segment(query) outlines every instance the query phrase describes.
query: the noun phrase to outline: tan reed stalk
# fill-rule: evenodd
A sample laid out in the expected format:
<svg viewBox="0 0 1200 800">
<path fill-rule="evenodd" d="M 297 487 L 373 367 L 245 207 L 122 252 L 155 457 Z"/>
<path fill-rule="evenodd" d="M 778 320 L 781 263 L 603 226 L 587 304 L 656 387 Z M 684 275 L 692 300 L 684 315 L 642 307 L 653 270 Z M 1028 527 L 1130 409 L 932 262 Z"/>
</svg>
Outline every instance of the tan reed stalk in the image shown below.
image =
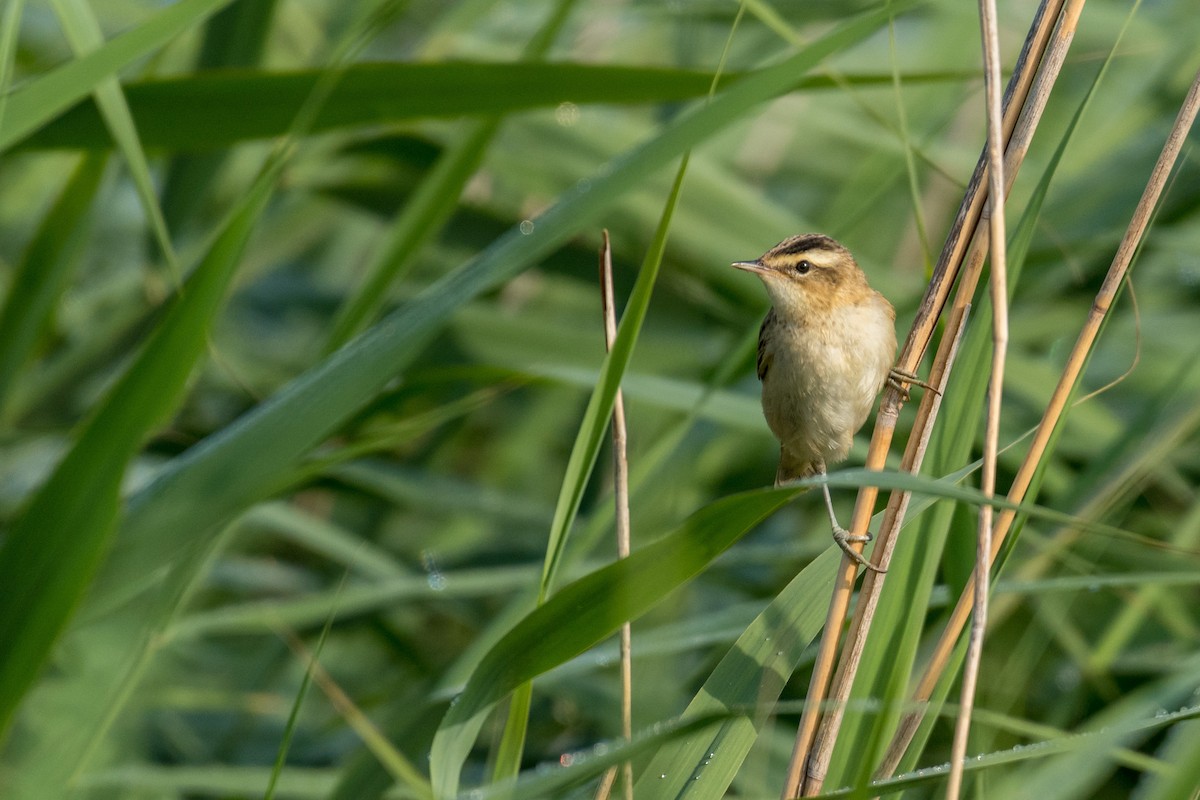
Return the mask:
<svg viewBox="0 0 1200 800">
<path fill-rule="evenodd" d="M 936 390 L 923 394 L 917 422 L 914 427 L 900 465 L 900 471 L 915 474 L 919 472 L 933 429 L 933 422 L 942 401 L 950 370 L 966 327 L 970 306 L 952 309 L 944 337 L 949 346 L 939 351 L 930 373 L 930 385 Z M 867 571 L 857 607 L 851 623 L 833 684 L 836 691 L 849 686 L 844 677 L 847 669 L 855 669 L 861 660 L 870 626 L 878 606 L 884 573 Z M 805 790 L 818 792 L 827 772 L 832 747 L 814 750 L 807 765 Z M 897 530 L 906 513 L 911 497 L 909 492 L 892 492 L 882 518 L 881 530 Z M 845 701 L 830 703 L 822 720 L 816 741 L 832 741 L 827 734 L 839 728 L 846 708 Z M 873 554 L 878 563 L 889 563 L 898 540 L 895 534 L 880 538 Z"/>
<path fill-rule="evenodd" d="M 1023 53 L 1010 84 L 1005 120 L 1006 129 L 1020 98 L 1024 97 L 1024 107 L 1011 132 L 1006 153 L 1004 173 L 1007 187 L 1014 181 L 1069 48 L 1084 0 L 1072 0 L 1064 6 L 1049 9 L 1059 16 L 1057 28 L 1050 17 L 1035 19 L 1036 34 L 1029 37 L 1046 47 L 1034 76 L 1024 65 L 1038 63 Z M 980 276 L 989 238 L 984 225 L 967 255 L 966 264 L 960 268 L 959 288 L 953 309 L 965 308 L 970 303 Z M 861 646 L 847 642 L 830 697 L 830 706 L 841 707 L 848 700 L 859 664 L 855 649 L 861 655 Z M 834 725 L 824 726 L 814 743 L 810 766 L 814 767 L 812 788 L 805 787 L 809 793 L 818 792 L 824 775 L 818 771 L 826 766 L 835 743 L 841 719 L 839 714 Z M 858 608 L 874 608 L 873 602 L 865 598 L 866 594 L 882 592 L 882 583 L 865 581 Z M 869 627 L 867 621 L 859 622 L 858 611 L 851 625 L 852 635 L 866 637 Z M 880 530 L 880 548 L 884 539 L 895 535 L 901 519 Z M 973 218 L 976 222 L 990 217 L 990 207 L 979 201 L 980 211 Z M 982 153 L 971 186 L 978 186 L 984 158 Z M 960 229 L 956 228 L 961 235 L 970 237 L 975 231 L 964 226 Z M 1055 34 L 1051 40 L 1041 34 L 1044 25 L 1047 32 L 1053 27 Z M 925 411 L 922 405 L 915 425 L 925 424 L 920 417 Z M 959 247 L 956 242 L 948 242 L 946 250 Z M 938 357 L 948 344 L 943 338 Z M 971 198 L 969 188 L 964 208 Z"/>
<path fill-rule="evenodd" d="M 787 799 L 819 791 L 841 718 L 817 735 L 817 726 L 831 676 L 839 635 L 848 609 L 856 568 L 849 559 L 843 559 L 840 576 L 835 584 L 782 796 Z M 986 191 L 983 181 L 986 170 L 985 157 L 981 155 L 898 360 L 899 370 L 914 372 L 923 357 L 962 264 L 963 256 L 982 214 Z M 1005 98 L 1004 129 L 1006 138 L 1019 132 L 1018 115 L 1029 94 L 1064 0 L 1044 0 L 1037 12 L 1014 69 Z M 891 440 L 903 397 L 896 388 L 886 387 L 867 458 L 867 469 L 882 469 Z M 877 496 L 877 488 L 865 487 L 859 492 L 850 529 L 857 534 L 865 531 Z M 844 657 L 835 686 L 834 708 L 839 708 L 848 695 L 859 662 L 851 654 L 849 665 Z M 889 523 L 885 516 L 876 551 L 890 558 L 891 546 L 884 543 L 898 530 L 900 518 Z M 816 752 L 817 771 L 810 778 L 811 785 L 802 785 L 811 754 Z M 882 589 L 882 581 L 868 576 L 863 592 L 879 593 Z M 851 630 L 865 638 L 868 626 L 857 615 Z M 975 285 L 972 280 L 969 291 L 958 295 L 967 299 L 956 306 L 964 314 Z M 847 641 L 847 652 L 861 651 L 861 642 Z M 860 602 L 859 608 L 874 607 L 877 596 L 868 603 Z M 943 337 L 942 348 L 949 348 L 951 337 Z M 1006 169 L 1006 175 L 1016 175 L 1015 165 Z M 1026 129 L 1035 127 L 1039 112 Z M 1015 163 L 1025 154 L 1022 146 Z M 885 569 L 888 562 L 878 561 Z"/>
<path fill-rule="evenodd" d="M 1001 136 L 1000 63 L 995 0 L 979 0 L 987 100 L 988 140 L 989 204 L 993 210 L 989 220 L 991 260 L 990 287 L 993 310 L 993 359 L 987 395 L 987 413 L 981 475 L 981 493 L 990 498 L 994 494 L 1005 359 L 1008 340 L 1006 236 L 1004 215 L 1005 185 Z M 970 637 L 961 688 L 960 709 L 955 728 L 946 794 L 947 800 L 957 800 L 961 795 L 963 773 L 987 620 L 987 601 L 990 590 L 991 547 L 993 519 L 993 507 L 986 504 L 980 506 L 975 571 L 976 598 Z"/>
<path fill-rule="evenodd" d="M 615 519 L 618 558 L 627 558 L 630 553 L 630 526 L 627 445 L 627 435 L 622 391 L 618 388 L 615 395 L 612 419 Z M 606 349 L 611 350 L 617 331 L 609 231 L 603 230 L 600 257 L 600 278 Z M 622 697 L 622 736 L 628 743 L 632 738 L 632 699 L 631 624 L 625 621 L 620 631 L 620 658 Z M 633 777 L 632 764 L 626 761 L 621 767 L 623 793 L 626 800 L 633 800 Z M 607 800 L 617 775 L 617 767 L 613 766 L 606 772 L 596 796 L 598 800 Z"/>
<path fill-rule="evenodd" d="M 1007 499 L 1014 504 L 1022 502 L 1051 437 L 1064 411 L 1103 321 L 1126 275 L 1133 255 L 1200 106 L 1200 72 L 1198 72 L 1186 97 L 1104 281 L 1091 308 L 1033 438 L 1030 448 L 1015 477 Z M 947 665 L 952 651 L 973 604 L 974 580 L 970 579 L 964 589 L 910 702 L 911 706 L 918 707 L 928 700 Z M 892 775 L 923 717 L 923 711 L 909 712 L 903 719 L 875 778 L 882 779 Z M 995 559 L 1015 519 L 1015 513 L 1003 509 L 998 516 L 992 546 L 991 559 Z"/>
</svg>

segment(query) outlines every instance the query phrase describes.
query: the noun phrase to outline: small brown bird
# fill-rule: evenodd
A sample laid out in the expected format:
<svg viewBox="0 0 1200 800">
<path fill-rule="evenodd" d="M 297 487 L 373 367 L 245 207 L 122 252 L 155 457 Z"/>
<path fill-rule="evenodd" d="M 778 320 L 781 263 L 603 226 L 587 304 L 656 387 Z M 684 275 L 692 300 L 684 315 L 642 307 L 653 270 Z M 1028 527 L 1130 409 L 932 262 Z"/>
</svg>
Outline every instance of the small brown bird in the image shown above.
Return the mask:
<svg viewBox="0 0 1200 800">
<path fill-rule="evenodd" d="M 819 234 L 801 234 L 782 241 L 755 261 L 733 263 L 734 267 L 758 274 L 773 304 L 762 324 L 758 344 L 757 373 L 762 385 L 762 407 L 768 426 L 782 445 L 775 485 L 825 472 L 827 465 L 846 459 L 855 433 L 862 427 L 892 370 L 897 345 L 894 307 L 871 286 L 850 252 L 833 238 Z M 836 543 L 857 563 L 879 571 L 847 543 L 869 541 L 870 536 L 852 537 L 836 520 L 828 486 L 822 487 Z"/>
</svg>

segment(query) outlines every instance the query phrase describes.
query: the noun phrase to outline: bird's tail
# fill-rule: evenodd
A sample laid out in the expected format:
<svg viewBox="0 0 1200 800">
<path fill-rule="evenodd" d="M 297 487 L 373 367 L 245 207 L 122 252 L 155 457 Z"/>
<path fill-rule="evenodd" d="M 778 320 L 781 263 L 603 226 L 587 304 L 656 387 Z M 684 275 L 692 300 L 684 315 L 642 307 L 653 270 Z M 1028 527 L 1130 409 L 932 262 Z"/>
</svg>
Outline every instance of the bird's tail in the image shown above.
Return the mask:
<svg viewBox="0 0 1200 800">
<path fill-rule="evenodd" d="M 791 481 L 798 480 L 816 474 L 821 471 L 819 465 L 810 459 L 800 459 L 786 449 L 781 447 L 779 463 L 775 479 L 775 486 L 779 487 Z"/>
</svg>

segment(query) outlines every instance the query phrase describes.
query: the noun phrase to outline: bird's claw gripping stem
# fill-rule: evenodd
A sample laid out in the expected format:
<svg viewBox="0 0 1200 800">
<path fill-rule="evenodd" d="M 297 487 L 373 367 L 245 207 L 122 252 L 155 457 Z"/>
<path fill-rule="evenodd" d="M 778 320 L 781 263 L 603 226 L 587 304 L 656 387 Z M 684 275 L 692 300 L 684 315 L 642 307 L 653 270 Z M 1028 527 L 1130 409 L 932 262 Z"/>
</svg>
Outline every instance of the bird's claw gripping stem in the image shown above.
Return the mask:
<svg viewBox="0 0 1200 800">
<path fill-rule="evenodd" d="M 940 395 L 939 390 L 930 384 L 922 380 L 914 373 L 896 367 L 892 367 L 889 371 L 886 383 L 900 393 L 906 402 L 909 398 L 910 394 L 907 384 L 916 385 Z"/>
<path fill-rule="evenodd" d="M 872 537 L 870 534 L 862 535 L 853 535 L 839 526 L 834 525 L 833 536 L 836 543 L 851 560 L 869 570 L 882 574 L 888 570 L 875 565 L 868 560 L 859 552 L 850 546 L 850 543 L 865 543 L 871 541 Z"/>
</svg>

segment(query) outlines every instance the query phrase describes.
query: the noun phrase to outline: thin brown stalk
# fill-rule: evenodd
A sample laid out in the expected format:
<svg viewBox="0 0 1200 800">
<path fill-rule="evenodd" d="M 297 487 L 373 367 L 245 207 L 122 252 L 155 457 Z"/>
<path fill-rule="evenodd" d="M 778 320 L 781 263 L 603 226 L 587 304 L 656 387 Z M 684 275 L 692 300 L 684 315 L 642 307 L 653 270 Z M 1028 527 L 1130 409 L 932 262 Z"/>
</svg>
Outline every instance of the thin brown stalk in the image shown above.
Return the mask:
<svg viewBox="0 0 1200 800">
<path fill-rule="evenodd" d="M 1017 473 L 1007 498 L 1011 503 L 1022 503 L 1053 433 L 1065 409 L 1103 322 L 1127 273 L 1133 255 L 1144 234 L 1149 219 L 1200 107 L 1200 73 L 1197 73 L 1112 263 L 1073 348 L 1033 438 L 1030 448 Z M 966 586 L 930 659 L 930 663 L 917 686 L 910 706 L 919 708 L 929 699 L 944 670 L 973 605 L 974 582 L 972 578 Z M 923 716 L 923 711 L 914 711 L 905 716 L 876 777 L 888 777 L 895 771 Z M 1015 512 L 1003 509 L 998 516 L 991 549 L 991 560 L 995 559 L 1015 519 Z"/>
<path fill-rule="evenodd" d="M 615 519 L 618 558 L 627 558 L 630 553 L 630 528 L 627 435 L 622 391 L 618 388 L 615 396 L 612 419 Z M 608 230 L 604 230 L 600 259 L 600 280 L 604 322 L 606 350 L 611 350 L 617 330 L 612 272 L 611 248 Z M 626 741 L 632 740 L 632 696 L 631 627 L 629 622 L 625 622 L 620 631 L 620 660 L 622 695 L 622 735 Z M 633 779 L 632 764 L 626 761 L 621 767 L 623 790 L 626 800 L 633 800 Z M 604 775 L 596 800 L 606 800 L 616 779 L 618 768 L 614 766 Z"/>
<path fill-rule="evenodd" d="M 1072 0 L 1064 7 L 1043 8 L 1046 14 L 1035 19 L 1034 28 L 1026 43 L 1029 53 L 1022 53 L 1010 84 L 1005 113 L 1006 132 L 1010 131 L 1004 170 L 1006 187 L 1010 187 L 1018 172 L 1065 57 L 1084 0 Z M 849 699 L 859 664 L 855 652 L 860 653 L 868 631 L 857 611 L 850 627 L 851 636 L 844 648 L 842 660 L 831 691 L 829 705 L 841 708 Z M 986 227 L 981 228 L 959 271 L 958 288 L 952 311 L 966 308 L 970 303 L 981 274 L 989 238 Z M 836 740 L 841 719 L 839 715 L 833 724 L 824 727 L 814 742 L 810 759 L 811 783 L 804 788 L 810 793 L 818 792 Z M 866 581 L 860 596 L 859 609 L 870 607 L 878 600 L 870 595 L 882 592 L 883 582 Z M 899 519 L 893 520 L 889 527 L 886 518 L 879 534 L 879 548 L 883 548 L 885 540 L 897 534 Z M 979 215 L 967 208 L 974 200 L 970 189 L 958 216 L 976 221 L 982 216 L 982 201 Z M 979 188 L 986 156 L 982 153 L 971 187 Z M 975 231 L 956 222 L 952 235 L 971 236 Z M 914 428 L 933 423 L 924 419 L 926 407 L 919 408 Z M 943 338 L 934 362 L 940 361 L 950 342 Z M 1051 13 L 1060 16 L 1053 39 L 1043 34 L 1052 29 L 1055 20 Z M 944 252 L 962 251 L 954 240 L 947 242 Z M 1032 55 L 1040 55 L 1040 65 L 1033 76 L 1031 66 L 1037 62 Z M 1025 105 L 1017 118 L 1016 110 L 1022 97 Z M 1046 47 L 1044 55 L 1037 53 L 1040 46 Z M 891 548 L 884 548 L 884 556 L 890 556 Z M 952 369 L 953 359 L 947 363 L 946 370 Z M 1016 121 L 1009 129 L 1010 120 Z"/>
<path fill-rule="evenodd" d="M 386 735 L 378 729 L 367 714 L 363 712 L 324 668 L 315 655 L 294 632 L 283 627 L 279 633 L 292 651 L 304 661 L 313 681 L 323 692 L 339 715 L 356 734 L 384 768 L 397 782 L 412 789 L 417 797 L 432 798 L 432 790 L 426 778 L 421 773 L 404 755 L 393 746 Z"/>
<path fill-rule="evenodd" d="M 830 732 L 840 728 L 846 707 L 842 693 L 849 688 L 848 675 L 856 671 L 865 649 L 866 637 L 878 607 L 884 574 L 868 570 L 833 682 L 833 699 L 821 720 L 816 741 L 831 741 Z M 918 420 L 914 427 L 900 465 L 900 471 L 915 474 L 919 472 L 933 431 L 933 422 L 942 401 L 953 361 L 966 326 L 970 306 L 952 309 L 945 336 L 949 346 L 939 352 L 930 373 L 930 384 L 936 391 L 927 392 L 922 398 Z M 880 531 L 890 531 L 890 535 L 880 537 L 873 554 L 881 563 L 889 563 L 898 539 L 895 534 L 907 511 L 911 496 L 909 492 L 892 492 L 882 518 Z M 822 783 L 827 772 L 831 749 L 822 747 L 811 754 L 806 773 L 806 791 L 810 781 L 814 787 Z"/>
<path fill-rule="evenodd" d="M 830 682 L 839 635 L 847 614 L 857 566 L 845 557 L 834 588 L 782 796 L 792 798 L 819 792 L 824 777 L 823 770 L 835 741 L 838 725 L 826 726 L 820 739 L 817 734 L 821 708 Z M 898 360 L 900 371 L 915 372 L 929 345 L 951 289 L 959 275 L 967 247 L 975 233 L 987 194 L 984 182 L 987 161 L 982 153 Z M 1062 5 L 1062 0 L 1045 0 L 1039 8 L 1019 56 L 1004 100 L 1004 136 L 1014 136 L 1018 127 L 1018 117 L 1034 83 L 1034 74 L 1041 62 Z M 903 398 L 898 388 L 886 388 L 866 461 L 867 469 L 883 468 Z M 859 491 L 850 529 L 858 535 L 866 530 L 879 491 L 873 487 L 865 487 Z M 832 704 L 837 708 L 848 695 L 858 663 L 844 672 L 843 695 Z M 973 282 L 969 291 L 958 295 L 968 299 L 955 305 L 964 314 L 974 287 Z M 882 591 L 883 580 L 868 580 L 863 590 Z M 885 535 L 893 535 L 900 521 L 893 521 L 891 531 L 885 526 L 880 535 L 880 551 Z M 816 753 L 814 773 L 805 779 L 811 755 Z M 855 625 L 865 638 L 867 628 Z M 1015 176 L 1015 166 L 1008 169 L 1006 174 Z M 949 347 L 946 336 L 941 347 Z M 848 649 L 861 644 L 847 643 Z"/>
<path fill-rule="evenodd" d="M 989 209 L 989 233 L 992 264 L 990 286 L 993 309 L 993 357 L 987 397 L 987 413 L 981 474 L 981 493 L 990 498 L 994 495 L 1005 358 L 1008 339 L 1008 330 L 1004 203 L 1003 147 L 1001 140 L 1000 62 L 995 0 L 980 0 L 981 29 L 985 69 L 986 102 L 988 127 Z M 985 504 L 980 506 L 975 571 L 975 608 L 962 681 L 959 713 L 954 732 L 946 796 L 950 800 L 957 800 L 961 795 L 963 774 L 987 621 L 987 601 L 990 590 L 991 545 L 993 520 L 993 506 Z"/>
</svg>

